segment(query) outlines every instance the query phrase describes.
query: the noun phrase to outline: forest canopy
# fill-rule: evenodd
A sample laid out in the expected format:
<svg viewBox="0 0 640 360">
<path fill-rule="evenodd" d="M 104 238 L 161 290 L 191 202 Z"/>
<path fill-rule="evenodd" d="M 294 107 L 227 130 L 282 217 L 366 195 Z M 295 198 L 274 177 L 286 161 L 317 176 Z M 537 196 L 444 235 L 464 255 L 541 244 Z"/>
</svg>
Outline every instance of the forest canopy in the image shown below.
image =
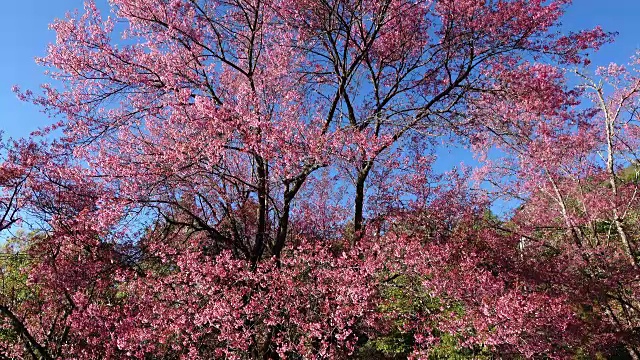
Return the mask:
<svg viewBox="0 0 640 360">
<path fill-rule="evenodd" d="M 0 359 L 455 359 L 528 358 L 547 359 L 640 358 L 640 203 L 638 199 L 640 59 L 594 68 L 589 57 L 615 36 L 598 27 L 566 34 L 558 27 L 570 0 L 110 0 L 105 8 L 87 0 L 84 10 L 50 24 L 57 37 L 38 61 L 52 81 L 38 89 L 13 89 L 19 98 L 46 112 L 51 124 L 22 139 L 5 138 L 0 145 L 0 236 L 7 240 L 0 255 Z M 440 173 L 433 168 L 443 142 L 473 151 L 480 165 Z M 512 211 L 496 214 L 490 210 L 497 200 L 517 204 Z"/>
</svg>

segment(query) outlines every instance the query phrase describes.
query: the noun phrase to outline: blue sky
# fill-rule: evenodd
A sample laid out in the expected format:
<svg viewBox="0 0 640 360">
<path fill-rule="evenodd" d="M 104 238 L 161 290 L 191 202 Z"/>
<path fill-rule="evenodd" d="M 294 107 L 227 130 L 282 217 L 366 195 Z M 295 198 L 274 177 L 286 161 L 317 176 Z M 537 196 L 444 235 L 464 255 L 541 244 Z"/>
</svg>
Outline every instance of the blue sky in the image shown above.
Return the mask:
<svg viewBox="0 0 640 360">
<path fill-rule="evenodd" d="M 25 136 L 31 131 L 49 122 L 33 105 L 19 102 L 11 91 L 11 87 L 16 84 L 25 89 L 37 89 L 40 83 L 49 81 L 43 74 L 43 69 L 35 64 L 34 57 L 43 55 L 48 43 L 54 41 L 54 33 L 48 29 L 48 25 L 54 18 L 61 17 L 68 11 L 82 7 L 83 0 L 18 0 L 5 2 L 0 17 L 0 39 L 3 49 L 0 59 L 0 129 L 4 130 L 6 135 L 14 137 Z M 601 25 L 608 31 L 616 31 L 620 33 L 616 43 L 605 48 L 594 58 L 594 63 L 605 64 L 612 61 L 625 62 L 640 45 L 640 0 L 574 0 L 575 4 L 569 10 L 562 23 L 567 29 L 574 30 Z"/>
</svg>

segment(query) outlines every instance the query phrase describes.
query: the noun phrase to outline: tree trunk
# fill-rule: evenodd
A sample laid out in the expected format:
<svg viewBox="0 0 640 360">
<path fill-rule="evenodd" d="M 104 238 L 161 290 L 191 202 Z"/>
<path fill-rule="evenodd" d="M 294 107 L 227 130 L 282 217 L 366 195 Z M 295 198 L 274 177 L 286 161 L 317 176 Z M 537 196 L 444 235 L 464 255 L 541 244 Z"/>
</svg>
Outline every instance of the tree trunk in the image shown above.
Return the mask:
<svg viewBox="0 0 640 360">
<path fill-rule="evenodd" d="M 258 221 L 255 243 L 252 259 L 252 266 L 255 267 L 262 256 L 264 251 L 266 234 L 267 220 L 268 201 L 267 197 L 268 193 L 268 164 L 259 156 L 255 156 L 257 166 L 258 186 L 258 215 L 257 213 Z"/>
<path fill-rule="evenodd" d="M 363 213 L 365 196 L 365 183 L 368 175 L 374 163 L 370 160 L 363 163 L 356 180 L 355 208 L 354 221 L 354 239 L 356 240 L 360 238 L 364 225 L 364 217 Z"/>
</svg>

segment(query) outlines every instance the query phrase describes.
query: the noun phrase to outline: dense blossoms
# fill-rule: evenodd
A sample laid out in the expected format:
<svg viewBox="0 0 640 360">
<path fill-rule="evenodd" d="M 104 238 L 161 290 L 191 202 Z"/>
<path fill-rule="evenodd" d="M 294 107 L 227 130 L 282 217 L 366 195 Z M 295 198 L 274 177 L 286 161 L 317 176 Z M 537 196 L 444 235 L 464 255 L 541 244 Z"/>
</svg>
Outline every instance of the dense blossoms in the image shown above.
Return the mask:
<svg viewBox="0 0 640 360">
<path fill-rule="evenodd" d="M 55 120 L 28 139 L 6 141 L 0 151 L 0 232 L 27 221 L 35 231 L 19 242 L 24 259 L 1 265 L 11 289 L 0 296 L 0 349 L 8 358 L 64 359 L 260 359 L 424 358 L 441 356 L 555 358 L 624 354 L 639 357 L 638 270 L 636 182 L 620 178 L 637 148 L 637 73 L 615 64 L 595 72 L 614 89 L 604 88 L 582 68 L 589 64 L 588 55 L 612 38 L 600 28 L 562 35 L 555 30 L 569 1 L 331 0 L 111 0 L 103 7 L 88 0 L 83 11 L 53 22 L 56 41 L 40 61 L 56 84 L 44 85 L 40 93 L 15 89 L 20 98 L 38 105 Z M 465 168 L 441 174 L 433 170 L 438 144 L 444 140 L 474 149 L 481 157 L 498 147 L 502 156 L 473 171 Z M 501 220 L 489 214 L 493 193 L 475 187 L 468 179 L 492 182 L 502 197 L 518 198 L 522 206 Z M 581 87 L 569 88 L 568 76 L 580 79 Z M 581 111 L 577 105 L 591 99 L 595 107 Z"/>
</svg>

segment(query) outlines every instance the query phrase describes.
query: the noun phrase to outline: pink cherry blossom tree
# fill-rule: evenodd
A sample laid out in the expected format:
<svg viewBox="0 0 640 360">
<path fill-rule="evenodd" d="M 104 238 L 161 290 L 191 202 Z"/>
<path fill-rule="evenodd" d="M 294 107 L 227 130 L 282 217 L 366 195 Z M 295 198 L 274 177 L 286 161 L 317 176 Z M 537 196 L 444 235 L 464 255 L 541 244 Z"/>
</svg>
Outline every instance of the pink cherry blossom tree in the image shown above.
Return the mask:
<svg viewBox="0 0 640 360">
<path fill-rule="evenodd" d="M 596 69 L 593 75 L 582 69 L 572 71 L 579 83 L 574 96 L 583 98 L 593 106 L 581 111 L 572 106 L 558 113 L 544 115 L 545 121 L 505 130 L 506 136 L 488 135 L 482 139 L 503 148 L 504 157 L 490 163 L 476 175 L 483 179 L 488 179 L 501 188 L 509 187 L 510 195 L 525 200 L 512 219 L 511 227 L 506 230 L 521 235 L 521 252 L 536 262 L 544 259 L 546 270 L 556 266 L 545 263 L 560 255 L 565 264 L 545 275 L 547 285 L 554 284 L 572 289 L 565 291 L 578 295 L 574 300 L 589 317 L 601 319 L 600 329 L 610 328 L 611 336 L 623 342 L 632 358 L 639 358 L 640 352 L 634 339 L 638 318 L 637 289 L 638 273 L 638 239 L 635 231 L 637 208 L 637 125 L 638 89 L 637 60 L 634 56 L 628 66 L 614 64 Z M 524 119 L 542 116 L 517 104 L 505 103 L 495 99 L 497 107 L 509 107 Z M 566 274 L 580 274 L 578 278 L 569 279 Z M 541 255 L 551 251 L 555 256 Z"/>
<path fill-rule="evenodd" d="M 618 157 L 635 149 L 633 129 L 621 131 L 621 115 L 635 99 L 631 77 L 610 83 L 621 90 L 609 98 L 596 83 L 587 83 L 601 99 L 601 114 L 574 110 L 583 93 L 566 85 L 567 69 L 588 64 L 587 54 L 612 38 L 600 28 L 564 35 L 555 28 L 570 1 L 334 0 L 111 0 L 103 11 L 90 0 L 83 10 L 51 24 L 58 37 L 40 61 L 57 85 L 43 85 L 41 94 L 17 90 L 18 96 L 43 108 L 56 122 L 9 148 L 0 171 L 1 203 L 11 223 L 20 216 L 39 224 L 42 232 L 33 239 L 25 269 L 34 296 L 7 307 L 2 325 L 20 336 L 0 340 L 10 357 L 98 359 L 153 358 L 210 359 L 355 358 L 376 341 L 400 334 L 407 340 L 403 356 L 423 359 L 448 338 L 470 356 L 481 350 L 507 356 L 568 357 L 580 353 L 592 355 L 617 342 L 636 352 L 634 301 L 635 241 L 626 224 L 636 192 L 618 180 Z M 466 169 L 437 175 L 431 169 L 437 144 L 445 139 L 482 150 L 501 145 L 506 155 L 490 176 L 516 175 L 512 191 L 528 198 L 509 222 L 487 219 L 488 197 L 468 188 Z M 612 220 L 619 242 L 585 248 L 582 244 L 601 235 L 587 233 L 572 202 L 578 188 L 585 191 L 594 228 L 602 218 Z M 604 170 L 591 157 L 604 148 L 611 159 Z M 605 135 L 595 129 L 598 118 L 605 123 Z M 540 232 L 545 223 L 563 232 Z M 596 186 L 607 179 L 611 188 Z M 574 186 L 589 181 L 589 189 Z"/>
</svg>

